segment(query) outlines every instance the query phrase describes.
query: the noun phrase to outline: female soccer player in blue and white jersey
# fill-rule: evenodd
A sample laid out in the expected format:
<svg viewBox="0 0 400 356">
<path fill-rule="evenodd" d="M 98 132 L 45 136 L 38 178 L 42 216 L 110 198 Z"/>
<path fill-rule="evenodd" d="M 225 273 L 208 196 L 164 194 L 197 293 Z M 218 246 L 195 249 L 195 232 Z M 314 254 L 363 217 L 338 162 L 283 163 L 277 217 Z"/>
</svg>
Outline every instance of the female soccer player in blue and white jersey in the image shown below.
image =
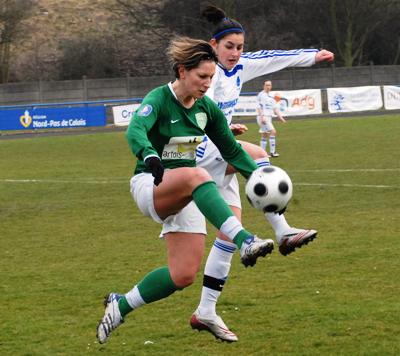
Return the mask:
<svg viewBox="0 0 400 356">
<path fill-rule="evenodd" d="M 219 62 L 209 90 L 207 94 L 213 99 L 224 113 L 233 133 L 237 135 L 244 133 L 247 129 L 244 125 L 232 124 L 232 116 L 243 84 L 251 79 L 289 67 L 307 67 L 323 61 L 333 61 L 334 54 L 326 50 L 302 49 L 288 51 L 276 50 L 269 51 L 265 50 L 243 53 L 245 33 L 240 23 L 235 20 L 227 18 L 223 10 L 213 6 L 208 6 L 203 12 L 203 16 L 210 22 L 214 24 L 214 28 L 210 42 L 217 54 Z M 237 336 L 228 328 L 216 312 L 216 304 L 229 273 L 233 254 L 236 250 L 236 246 L 229 241 L 223 234 L 219 233 L 211 250 L 205 266 L 202 293 L 200 303 L 190 321 L 192 328 L 211 332 L 215 336 L 223 340 L 232 342 L 238 340 Z M 241 218 L 241 206 L 238 181 L 234 174 L 236 170 L 223 160 L 216 146 L 209 141 L 203 141 L 197 150 L 197 165 L 206 169 L 211 175 L 219 187 L 221 194 L 239 219 Z M 288 255 L 297 248 L 313 240 L 317 234 L 317 230 L 307 229 L 299 229 L 289 226 L 283 214 L 266 213 L 266 218 L 273 227 L 281 254 Z M 268 155 L 261 147 L 244 141 L 240 141 L 242 146 L 256 162 L 260 166 L 269 165 Z"/>
<path fill-rule="evenodd" d="M 257 122 L 260 128 L 259 133 L 261 134 L 260 147 L 266 150 L 267 143 L 267 139 L 269 139 L 270 152 L 269 152 L 271 157 L 278 157 L 279 155 L 276 149 L 276 136 L 277 132 L 272 122 L 273 115 L 276 115 L 281 122 L 286 123 L 286 121 L 283 117 L 279 109 L 279 105 L 273 96 L 269 95 L 272 88 L 272 82 L 269 80 L 265 80 L 262 91 L 258 93 L 257 98 Z"/>
</svg>

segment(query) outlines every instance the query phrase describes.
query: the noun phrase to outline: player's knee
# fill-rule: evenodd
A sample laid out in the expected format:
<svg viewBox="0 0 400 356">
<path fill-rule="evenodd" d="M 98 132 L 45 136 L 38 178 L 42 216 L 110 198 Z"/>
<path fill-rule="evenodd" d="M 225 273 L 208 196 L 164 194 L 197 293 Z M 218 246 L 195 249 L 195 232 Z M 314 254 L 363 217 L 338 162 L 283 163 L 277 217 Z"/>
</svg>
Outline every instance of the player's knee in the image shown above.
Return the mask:
<svg viewBox="0 0 400 356">
<path fill-rule="evenodd" d="M 203 168 L 200 167 L 190 168 L 190 175 L 186 176 L 185 178 L 185 182 L 191 186 L 193 188 L 205 182 L 212 180 L 212 179 L 209 173 Z"/>
<path fill-rule="evenodd" d="M 243 149 L 255 160 L 263 158 L 267 158 L 268 156 L 264 149 L 263 150 L 260 146 L 247 142 L 243 141 L 239 141 L 242 146 Z"/>
<path fill-rule="evenodd" d="M 187 287 L 194 283 L 194 282 L 196 278 L 196 272 L 198 271 L 192 271 L 189 269 L 185 269 L 175 273 L 172 277 L 172 279 L 176 287 L 182 289 Z"/>
</svg>

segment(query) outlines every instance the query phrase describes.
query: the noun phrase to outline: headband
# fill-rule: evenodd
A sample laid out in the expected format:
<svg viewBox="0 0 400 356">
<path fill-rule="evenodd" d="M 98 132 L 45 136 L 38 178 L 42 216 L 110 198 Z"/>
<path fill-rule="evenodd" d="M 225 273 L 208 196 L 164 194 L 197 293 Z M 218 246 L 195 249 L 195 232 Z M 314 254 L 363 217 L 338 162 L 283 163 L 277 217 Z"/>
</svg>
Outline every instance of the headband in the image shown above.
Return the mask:
<svg viewBox="0 0 400 356">
<path fill-rule="evenodd" d="M 219 32 L 213 35 L 214 40 L 215 39 L 218 39 L 223 35 L 227 33 L 242 33 L 246 32 L 242 29 L 244 28 L 236 27 L 232 27 Z"/>
</svg>

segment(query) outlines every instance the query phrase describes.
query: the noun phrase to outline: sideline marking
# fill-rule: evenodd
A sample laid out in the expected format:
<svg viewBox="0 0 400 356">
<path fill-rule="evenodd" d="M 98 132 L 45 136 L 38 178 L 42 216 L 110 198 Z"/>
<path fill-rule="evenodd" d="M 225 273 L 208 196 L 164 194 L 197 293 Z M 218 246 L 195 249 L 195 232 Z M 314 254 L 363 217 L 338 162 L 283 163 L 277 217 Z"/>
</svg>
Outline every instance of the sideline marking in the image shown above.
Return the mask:
<svg viewBox="0 0 400 356">
<path fill-rule="evenodd" d="M 340 173 L 345 172 L 395 172 L 400 171 L 400 168 L 367 168 L 365 169 L 320 169 L 300 170 L 291 170 L 294 172 L 336 172 Z"/>
<path fill-rule="evenodd" d="M 55 183 L 68 184 L 72 183 L 89 184 L 118 184 L 125 183 L 129 184 L 129 179 L 119 179 L 121 180 L 110 179 L 98 180 L 90 178 L 85 179 L 0 179 L 0 182 L 9 183 Z"/>
<path fill-rule="evenodd" d="M 129 179 L 122 178 L 116 179 L 106 179 L 100 180 L 88 178 L 86 179 L 0 179 L 0 183 L 14 183 L 18 184 L 25 183 L 44 183 L 65 184 L 69 184 L 73 183 L 84 184 L 129 184 Z M 361 184 L 331 183 L 319 183 L 295 182 L 292 184 L 299 186 L 312 186 L 329 187 L 370 188 L 384 188 L 399 189 L 400 185 L 383 185 Z"/>
<path fill-rule="evenodd" d="M 399 189 L 400 187 L 400 186 L 382 185 L 372 185 L 352 184 L 341 184 L 321 183 L 293 183 L 294 185 L 303 186 L 311 186 L 330 187 L 335 187 L 364 188 L 392 188 Z"/>
</svg>

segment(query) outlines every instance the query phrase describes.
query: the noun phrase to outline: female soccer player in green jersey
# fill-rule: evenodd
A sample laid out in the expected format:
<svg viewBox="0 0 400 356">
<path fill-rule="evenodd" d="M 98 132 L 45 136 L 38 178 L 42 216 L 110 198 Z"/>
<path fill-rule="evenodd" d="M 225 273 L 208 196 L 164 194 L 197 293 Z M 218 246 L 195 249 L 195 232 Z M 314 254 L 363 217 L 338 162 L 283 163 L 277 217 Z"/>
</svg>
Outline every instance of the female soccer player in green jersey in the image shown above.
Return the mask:
<svg viewBox="0 0 400 356">
<path fill-rule="evenodd" d="M 131 194 L 143 214 L 162 224 L 162 235 L 166 241 L 168 264 L 150 272 L 125 295 L 110 292 L 105 301 L 105 312 L 97 327 L 97 337 L 100 343 L 106 342 L 112 331 L 121 324 L 128 313 L 141 306 L 167 297 L 174 292 L 192 284 L 199 269 L 204 251 L 206 230 L 205 218 L 231 240 L 240 251 L 242 263 L 246 266 L 254 264 L 259 257 L 271 252 L 274 242 L 268 239 L 262 240 L 245 230 L 219 193 L 215 183 L 205 169 L 196 166 L 195 149 L 205 134 L 215 143 L 224 159 L 237 169 L 246 178 L 258 167 L 252 159 L 241 147 L 235 139 L 222 112 L 213 101 L 204 95 L 210 86 L 216 67 L 217 57 L 211 45 L 204 41 L 181 37 L 172 41 L 168 52 L 176 78 L 174 82 L 154 89 L 146 96 L 130 122 L 126 135 L 130 148 L 137 158 L 137 163 L 134 175 L 131 181 Z"/>
</svg>

